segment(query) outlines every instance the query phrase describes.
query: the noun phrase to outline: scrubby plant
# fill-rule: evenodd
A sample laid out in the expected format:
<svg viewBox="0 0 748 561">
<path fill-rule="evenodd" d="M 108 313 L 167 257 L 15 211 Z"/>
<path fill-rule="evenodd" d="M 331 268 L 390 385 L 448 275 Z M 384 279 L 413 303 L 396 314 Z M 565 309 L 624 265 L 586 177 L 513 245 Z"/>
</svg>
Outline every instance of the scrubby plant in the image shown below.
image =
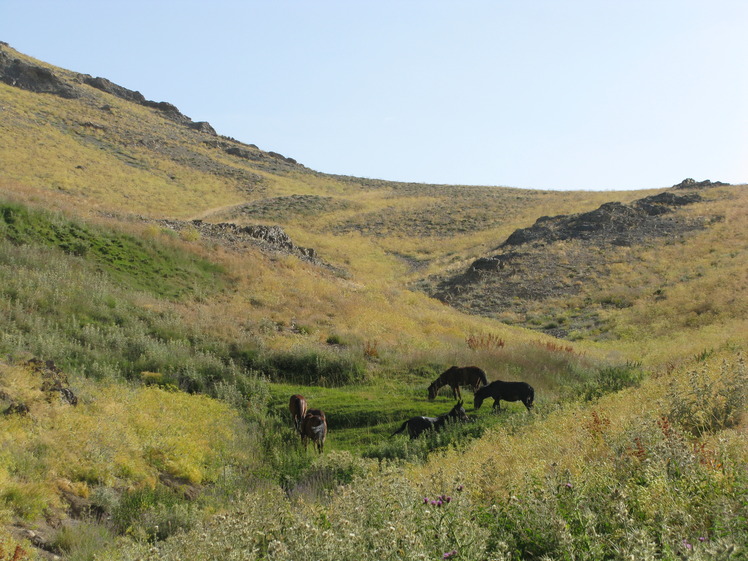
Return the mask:
<svg viewBox="0 0 748 561">
<path fill-rule="evenodd" d="M 112 522 L 119 533 L 129 535 L 138 540 L 153 541 L 162 540 L 175 533 L 189 529 L 195 524 L 198 518 L 197 506 L 188 502 L 176 492 L 163 486 L 139 489 L 123 493 L 112 513 Z"/>
<path fill-rule="evenodd" d="M 628 363 L 628 364 L 617 366 L 607 366 L 592 370 L 583 371 L 580 383 L 576 386 L 574 391 L 584 400 L 589 401 L 596 399 L 606 394 L 622 390 L 627 388 L 637 386 L 645 376 L 639 363 Z"/>
<path fill-rule="evenodd" d="M 267 353 L 256 362 L 255 367 L 267 373 L 268 377 L 273 381 L 294 383 L 307 385 L 332 386 L 332 387 L 361 382 L 365 379 L 366 367 L 362 356 L 357 356 L 351 351 L 336 352 L 324 349 L 318 351 L 302 349 L 283 352 Z"/>
<path fill-rule="evenodd" d="M 114 535 L 107 526 L 91 521 L 84 521 L 74 524 L 67 524 L 58 530 L 51 541 L 51 546 L 57 552 L 65 556 L 66 561 L 95 561 L 102 551 L 108 547 L 114 539 Z"/>
<path fill-rule="evenodd" d="M 669 407 L 668 414 L 669 418 L 697 436 L 731 427 L 738 423 L 744 414 L 748 400 L 748 375 L 742 355 L 735 361 L 723 361 L 718 367 L 706 365 L 689 372 L 686 381 L 675 379 L 668 384 L 669 391 L 665 398 Z M 698 362 L 705 362 L 706 358 L 697 358 Z"/>
</svg>

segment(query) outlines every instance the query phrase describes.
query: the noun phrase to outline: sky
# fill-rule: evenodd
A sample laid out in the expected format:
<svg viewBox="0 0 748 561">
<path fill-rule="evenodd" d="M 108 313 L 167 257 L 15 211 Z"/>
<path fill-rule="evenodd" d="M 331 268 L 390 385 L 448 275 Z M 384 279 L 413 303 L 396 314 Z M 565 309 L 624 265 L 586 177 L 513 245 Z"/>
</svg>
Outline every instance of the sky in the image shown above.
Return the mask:
<svg viewBox="0 0 748 561">
<path fill-rule="evenodd" d="M 337 0 L 147 0 L 0 0 L 0 39 L 22 53 L 70 70 L 107 78 L 154 101 L 169 101 L 195 121 L 209 121 L 218 133 L 280 153 L 320 172 L 419 183 L 505 186 L 538 189 L 624 190 L 667 187 L 686 179 L 748 183 L 748 3 L 744 0 Z"/>
</svg>

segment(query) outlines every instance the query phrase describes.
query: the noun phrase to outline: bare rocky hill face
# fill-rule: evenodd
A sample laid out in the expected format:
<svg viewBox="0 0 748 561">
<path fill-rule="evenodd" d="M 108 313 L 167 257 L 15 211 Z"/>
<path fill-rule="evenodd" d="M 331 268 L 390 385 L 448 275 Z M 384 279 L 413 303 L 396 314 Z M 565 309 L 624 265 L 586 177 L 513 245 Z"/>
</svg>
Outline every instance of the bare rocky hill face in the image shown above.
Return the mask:
<svg viewBox="0 0 748 561">
<path fill-rule="evenodd" d="M 418 287 L 437 299 L 468 313 L 498 318 L 527 327 L 538 329 L 555 336 L 565 337 L 572 331 L 595 329 L 596 320 L 584 313 L 562 327 L 548 315 L 543 321 L 537 322 L 542 307 L 584 294 L 590 294 L 606 284 L 611 263 L 619 263 L 636 248 L 655 248 L 660 245 L 686 239 L 693 233 L 707 228 L 722 217 L 683 212 L 688 208 L 696 207 L 704 200 L 699 191 L 724 184 L 688 179 L 666 192 L 636 200 L 631 204 L 607 203 L 592 211 L 578 214 L 540 217 L 531 227 L 516 230 L 488 256 L 477 259 L 465 271 L 445 277 L 435 276 L 418 283 Z M 610 302 L 614 306 L 631 304 Z"/>
</svg>

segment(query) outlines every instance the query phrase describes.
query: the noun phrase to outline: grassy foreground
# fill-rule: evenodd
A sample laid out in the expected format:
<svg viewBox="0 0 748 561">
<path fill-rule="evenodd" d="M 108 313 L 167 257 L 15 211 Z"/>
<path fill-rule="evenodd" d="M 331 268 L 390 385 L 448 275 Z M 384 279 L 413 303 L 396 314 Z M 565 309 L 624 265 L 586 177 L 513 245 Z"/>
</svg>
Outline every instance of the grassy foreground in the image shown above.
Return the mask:
<svg viewBox="0 0 748 561">
<path fill-rule="evenodd" d="M 327 454 L 314 462 L 316 476 L 290 496 L 272 485 L 244 494 L 230 509 L 163 543 L 139 546 L 112 554 L 114 559 L 183 559 L 189 556 L 205 559 L 347 559 L 633 559 L 741 559 L 745 554 L 748 508 L 746 424 L 737 422 L 744 409 L 748 380 L 743 359 L 732 351 L 724 351 L 706 361 L 694 360 L 664 380 L 661 375 L 645 381 L 640 388 L 604 397 L 592 404 L 568 403 L 547 414 L 500 424 L 475 442 L 433 456 L 425 464 L 377 463 L 344 452 Z M 352 481 L 330 494 L 317 494 L 327 475 L 347 473 Z"/>
</svg>

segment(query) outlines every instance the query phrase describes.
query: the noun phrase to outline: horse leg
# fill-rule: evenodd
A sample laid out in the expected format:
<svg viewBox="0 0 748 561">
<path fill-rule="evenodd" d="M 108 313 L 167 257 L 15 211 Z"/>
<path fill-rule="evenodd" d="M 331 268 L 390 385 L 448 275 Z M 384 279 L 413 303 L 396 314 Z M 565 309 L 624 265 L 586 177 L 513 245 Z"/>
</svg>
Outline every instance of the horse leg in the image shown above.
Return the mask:
<svg viewBox="0 0 748 561">
<path fill-rule="evenodd" d="M 461 399 L 461 391 L 459 385 L 455 385 L 453 388 L 453 394 L 455 398 L 455 400 L 460 401 Z"/>
<path fill-rule="evenodd" d="M 496 412 L 500 412 L 501 411 L 500 404 L 500 400 L 499 398 L 495 398 L 494 401 L 493 408 Z"/>
</svg>

